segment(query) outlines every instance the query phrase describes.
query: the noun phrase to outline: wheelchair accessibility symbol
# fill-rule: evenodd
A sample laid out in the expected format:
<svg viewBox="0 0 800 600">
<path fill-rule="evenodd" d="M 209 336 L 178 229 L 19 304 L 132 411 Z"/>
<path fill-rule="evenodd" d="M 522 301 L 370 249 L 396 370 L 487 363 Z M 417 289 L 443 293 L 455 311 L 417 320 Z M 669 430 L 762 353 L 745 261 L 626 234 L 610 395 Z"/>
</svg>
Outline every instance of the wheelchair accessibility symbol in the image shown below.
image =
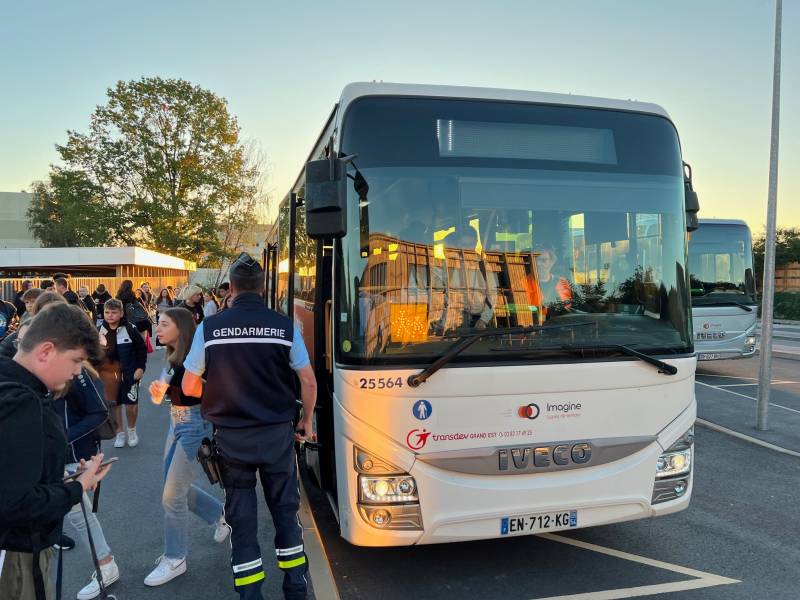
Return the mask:
<svg viewBox="0 0 800 600">
<path fill-rule="evenodd" d="M 412 410 L 414 417 L 420 420 L 427 420 L 430 416 L 432 412 L 432 406 L 430 402 L 426 400 L 418 400 L 414 405 Z"/>
</svg>

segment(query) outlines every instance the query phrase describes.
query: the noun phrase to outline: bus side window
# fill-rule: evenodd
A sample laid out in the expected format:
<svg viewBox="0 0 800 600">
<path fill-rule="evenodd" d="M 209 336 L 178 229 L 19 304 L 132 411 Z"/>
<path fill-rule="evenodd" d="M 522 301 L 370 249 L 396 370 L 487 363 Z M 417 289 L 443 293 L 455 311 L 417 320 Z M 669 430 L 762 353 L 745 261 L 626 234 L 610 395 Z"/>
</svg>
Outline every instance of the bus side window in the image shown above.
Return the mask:
<svg viewBox="0 0 800 600">
<path fill-rule="evenodd" d="M 313 303 L 315 298 L 316 268 L 316 252 L 317 246 L 316 241 L 311 239 L 307 236 L 305 211 L 302 207 L 298 207 L 296 214 L 295 259 L 293 290 L 295 299 Z"/>
<path fill-rule="evenodd" d="M 278 231 L 277 288 L 277 300 L 275 310 L 285 315 L 288 315 L 288 290 L 289 258 L 289 202 L 285 201 L 279 208 L 278 223 Z"/>
</svg>

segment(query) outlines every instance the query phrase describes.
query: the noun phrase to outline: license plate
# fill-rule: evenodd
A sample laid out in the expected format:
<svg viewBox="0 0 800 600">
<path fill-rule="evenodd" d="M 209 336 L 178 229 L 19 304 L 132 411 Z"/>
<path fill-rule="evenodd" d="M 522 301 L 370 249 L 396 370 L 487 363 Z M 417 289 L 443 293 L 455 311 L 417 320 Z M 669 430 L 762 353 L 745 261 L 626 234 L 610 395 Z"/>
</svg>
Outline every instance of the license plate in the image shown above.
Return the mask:
<svg viewBox="0 0 800 600">
<path fill-rule="evenodd" d="M 719 353 L 698 353 L 698 360 L 718 360 L 723 358 L 723 355 Z"/>
<path fill-rule="evenodd" d="M 561 511 L 541 514 L 520 516 L 502 517 L 500 524 L 500 531 L 501 535 L 510 535 L 530 533 L 561 529 L 574 528 L 578 526 L 578 510 L 565 510 Z"/>
</svg>

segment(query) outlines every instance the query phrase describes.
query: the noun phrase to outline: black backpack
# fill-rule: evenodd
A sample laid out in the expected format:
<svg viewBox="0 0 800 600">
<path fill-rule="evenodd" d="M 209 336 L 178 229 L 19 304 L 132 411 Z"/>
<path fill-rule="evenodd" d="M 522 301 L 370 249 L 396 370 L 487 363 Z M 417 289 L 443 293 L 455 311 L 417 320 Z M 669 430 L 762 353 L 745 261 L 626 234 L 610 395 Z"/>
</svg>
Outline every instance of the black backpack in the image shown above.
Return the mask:
<svg viewBox="0 0 800 600">
<path fill-rule="evenodd" d="M 144 307 L 140 302 L 137 301 L 126 304 L 125 309 L 125 314 L 128 321 L 134 324 L 142 322 L 149 321 L 149 315 Z"/>
</svg>

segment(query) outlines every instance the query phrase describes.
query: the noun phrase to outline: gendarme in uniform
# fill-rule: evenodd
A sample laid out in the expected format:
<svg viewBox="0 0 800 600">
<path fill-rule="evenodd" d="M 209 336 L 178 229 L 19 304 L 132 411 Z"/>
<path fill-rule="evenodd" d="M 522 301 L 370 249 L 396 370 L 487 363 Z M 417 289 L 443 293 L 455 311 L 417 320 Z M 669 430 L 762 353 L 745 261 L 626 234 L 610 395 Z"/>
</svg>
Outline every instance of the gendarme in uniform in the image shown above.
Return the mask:
<svg viewBox="0 0 800 600">
<path fill-rule="evenodd" d="M 275 548 L 278 566 L 284 573 L 283 591 L 286 599 L 306 598 L 308 566 L 298 517 L 299 497 L 292 419 L 295 415 L 296 394 L 293 373 L 310 363 L 302 338 L 290 319 L 265 307 L 261 295 L 254 293 L 238 293 L 230 308 L 206 319 L 197 328 L 191 349 L 184 363 L 186 371 L 206 377 L 201 404 L 203 417 L 213 424 L 215 440 L 219 449 L 222 480 L 225 491 L 225 519 L 231 528 L 232 564 L 235 589 L 243 599 L 262 599 L 261 588 L 265 576 L 258 539 L 256 477 L 258 473 L 275 528 Z M 251 259 L 244 263 L 236 261 L 230 274 L 257 275 L 261 267 Z"/>
</svg>

